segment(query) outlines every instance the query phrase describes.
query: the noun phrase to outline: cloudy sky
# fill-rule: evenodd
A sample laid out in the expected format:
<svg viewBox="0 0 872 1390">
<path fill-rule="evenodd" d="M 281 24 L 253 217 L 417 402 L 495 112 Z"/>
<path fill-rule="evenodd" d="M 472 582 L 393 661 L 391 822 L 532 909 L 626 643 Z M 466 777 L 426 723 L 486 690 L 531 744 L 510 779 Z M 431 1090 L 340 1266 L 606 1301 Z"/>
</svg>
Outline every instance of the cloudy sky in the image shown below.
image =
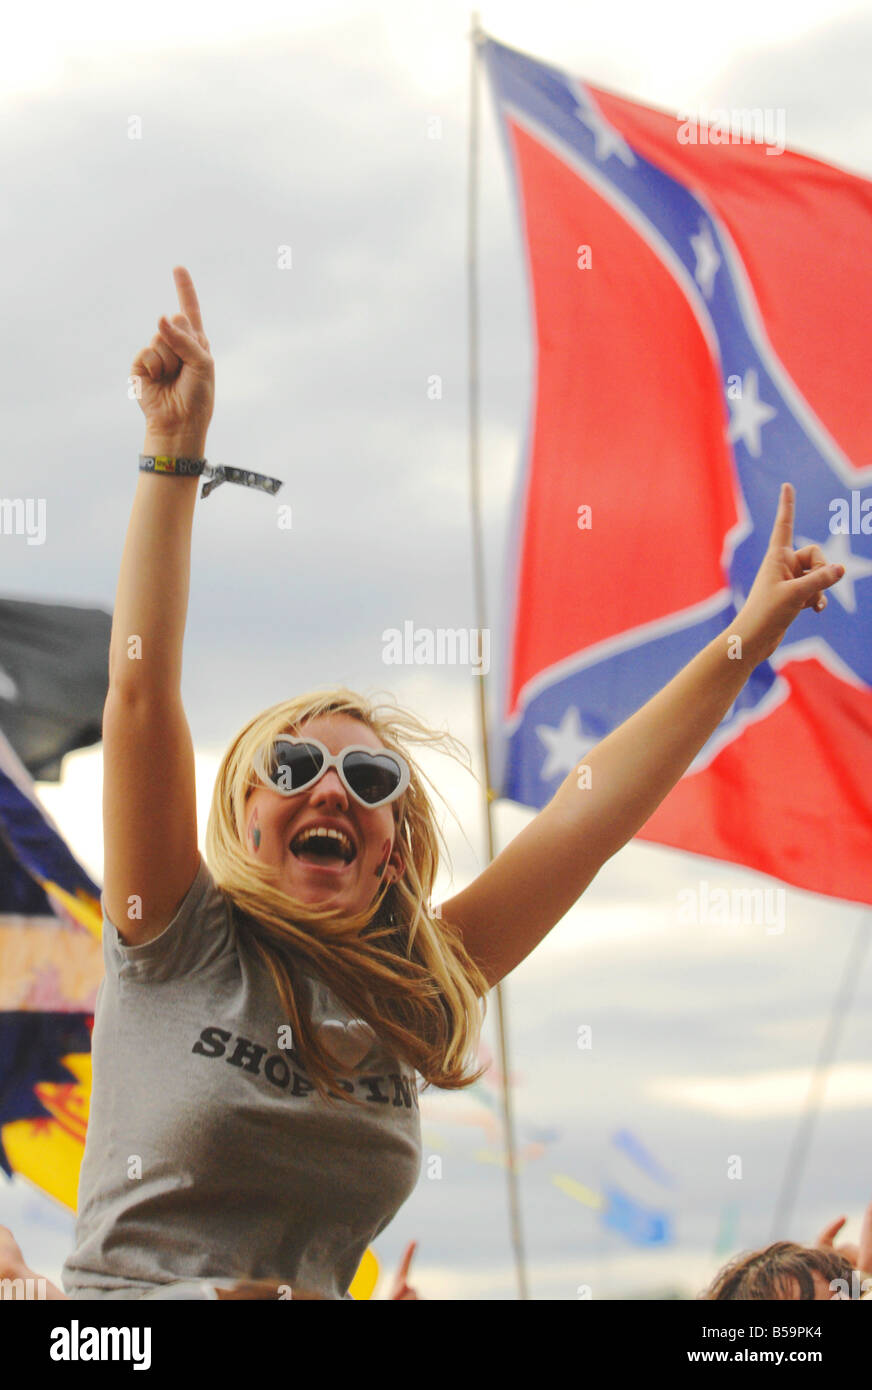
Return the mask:
<svg viewBox="0 0 872 1390">
<path fill-rule="evenodd" d="M 172 265 L 188 265 L 198 289 L 218 375 L 208 457 L 281 477 L 294 526 L 279 531 L 270 498 L 226 485 L 196 508 L 183 696 L 196 747 L 201 836 L 220 752 L 250 715 L 292 693 L 335 682 L 390 695 L 467 743 L 478 773 L 477 687 L 467 668 L 385 666 L 381 633 L 388 627 L 475 627 L 468 509 L 465 268 L 470 11 L 460 3 L 248 3 L 229 14 L 206 4 L 22 9 L 0 55 L 3 268 L 4 494 L 46 498 L 45 544 L 4 536 L 4 595 L 112 608 L 144 426 L 126 387 L 131 359 L 175 306 Z M 698 1291 L 730 1250 L 764 1243 L 810 1072 L 861 914 L 859 908 L 787 889 L 785 931 L 682 924 L 677 895 L 705 875 L 717 887 L 772 884 L 753 874 L 641 843 L 627 846 L 507 984 L 514 1105 L 524 1162 L 520 1191 L 531 1297 L 570 1300 L 584 1284 L 599 1298 Z M 673 111 L 725 105 L 784 107 L 788 144 L 872 177 L 868 76 L 872 7 L 752 0 L 706 16 L 672 0 L 568 10 L 562 2 L 507 3 L 480 6 L 487 32 L 594 83 Z M 420 1243 L 412 1274 L 423 1297 L 511 1299 L 515 1288 L 492 1078 L 479 1090 L 423 1098 L 425 1177 L 375 1248 L 387 1272 L 411 1238 Z M 489 96 L 482 84 L 481 210 L 482 464 L 489 595 L 498 593 L 506 515 L 530 400 L 529 310 L 515 207 Z M 858 1217 L 872 1195 L 865 1169 L 872 1087 L 872 967 L 864 965 L 790 1228 L 778 1234 L 806 1240 L 831 1216 Z M 100 749 L 69 757 L 62 786 L 41 786 L 44 801 L 91 874 L 102 879 Z M 439 882 L 446 897 L 484 867 L 481 800 L 475 779 L 439 757 L 421 760 L 462 825 L 443 815 L 455 873 Z M 21 1184 L 0 1184 L 0 1220 L 19 1234 L 31 1265 L 55 1276 L 71 1242 L 69 1219 Z M 605 1228 L 579 1194 L 614 1185 L 671 1216 L 671 1242 L 646 1252 Z M 533 812 L 506 803 L 496 806 L 497 846 L 507 844 Z M 662 1170 L 655 1179 L 612 1141 L 629 1129 Z M 439 1154 L 442 1178 L 426 1177 L 426 1157 Z M 444 381 L 440 401 L 426 394 L 433 373 Z M 279 247 L 292 247 L 292 267 L 279 269 Z M 494 1003 L 484 1042 L 495 1053 Z M 576 1045 L 586 1025 L 594 1045 Z"/>
</svg>

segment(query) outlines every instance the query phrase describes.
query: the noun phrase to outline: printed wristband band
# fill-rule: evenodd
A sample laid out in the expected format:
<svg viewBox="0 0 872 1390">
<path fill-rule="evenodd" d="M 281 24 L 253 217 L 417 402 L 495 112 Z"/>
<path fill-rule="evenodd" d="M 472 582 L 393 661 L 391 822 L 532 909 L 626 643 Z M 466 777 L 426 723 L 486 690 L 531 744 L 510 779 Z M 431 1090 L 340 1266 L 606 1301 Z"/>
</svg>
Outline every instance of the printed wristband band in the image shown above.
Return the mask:
<svg viewBox="0 0 872 1390">
<path fill-rule="evenodd" d="M 207 497 L 211 491 L 225 481 L 262 490 L 272 495 L 276 494 L 283 484 L 282 480 L 246 470 L 220 465 L 213 467 L 203 458 L 139 455 L 139 470 L 178 476 L 196 476 L 205 474 L 209 481 L 204 481 L 200 493 L 201 498 Z"/>
</svg>

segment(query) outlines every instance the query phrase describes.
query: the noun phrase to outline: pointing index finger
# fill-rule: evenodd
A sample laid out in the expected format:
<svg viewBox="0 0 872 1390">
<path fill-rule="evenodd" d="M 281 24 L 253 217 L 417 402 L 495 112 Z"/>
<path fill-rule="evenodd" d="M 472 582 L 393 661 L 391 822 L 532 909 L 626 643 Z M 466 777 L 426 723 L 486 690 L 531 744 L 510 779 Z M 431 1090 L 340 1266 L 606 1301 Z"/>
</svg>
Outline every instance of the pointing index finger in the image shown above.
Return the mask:
<svg viewBox="0 0 872 1390">
<path fill-rule="evenodd" d="M 398 1273 L 398 1280 L 404 1281 L 407 1279 L 411 1262 L 416 1248 L 417 1241 L 410 1242 L 405 1251 L 403 1257 Z"/>
<path fill-rule="evenodd" d="M 847 1217 L 841 1216 L 830 1223 L 822 1230 L 817 1239 L 816 1244 L 819 1248 L 826 1246 L 832 1246 L 835 1237 L 845 1224 Z"/>
<path fill-rule="evenodd" d="M 793 548 L 793 534 L 795 494 L 791 483 L 784 482 L 781 488 L 777 513 L 770 541 L 771 546 Z"/>
<path fill-rule="evenodd" d="M 204 333 L 199 303 L 190 273 L 185 267 L 177 266 L 173 271 L 180 308 L 187 317 L 196 333 Z"/>
</svg>

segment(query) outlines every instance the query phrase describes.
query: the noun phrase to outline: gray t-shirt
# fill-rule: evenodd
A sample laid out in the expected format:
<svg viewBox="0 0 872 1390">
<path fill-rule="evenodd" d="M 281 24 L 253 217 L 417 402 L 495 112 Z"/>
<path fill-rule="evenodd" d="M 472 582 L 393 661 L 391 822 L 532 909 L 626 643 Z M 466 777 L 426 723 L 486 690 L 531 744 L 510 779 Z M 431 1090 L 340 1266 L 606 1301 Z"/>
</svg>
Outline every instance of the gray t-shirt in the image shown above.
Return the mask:
<svg viewBox="0 0 872 1390">
<path fill-rule="evenodd" d="M 103 912 L 105 975 L 98 992 L 92 1043 L 93 1091 L 80 1181 L 75 1247 L 62 1269 L 63 1287 L 71 1298 L 138 1298 L 169 1282 L 236 1278 L 272 1280 L 332 1299 L 343 1299 L 366 1247 L 387 1225 L 416 1186 L 422 1159 L 416 1072 L 396 1059 L 308 967 L 293 970 L 297 1005 L 312 1018 L 362 1107 L 322 1099 L 302 1071 L 272 979 L 237 931 L 238 915 L 201 858 L 199 871 L 175 918 L 160 936 L 141 946 L 127 946 Z"/>
</svg>

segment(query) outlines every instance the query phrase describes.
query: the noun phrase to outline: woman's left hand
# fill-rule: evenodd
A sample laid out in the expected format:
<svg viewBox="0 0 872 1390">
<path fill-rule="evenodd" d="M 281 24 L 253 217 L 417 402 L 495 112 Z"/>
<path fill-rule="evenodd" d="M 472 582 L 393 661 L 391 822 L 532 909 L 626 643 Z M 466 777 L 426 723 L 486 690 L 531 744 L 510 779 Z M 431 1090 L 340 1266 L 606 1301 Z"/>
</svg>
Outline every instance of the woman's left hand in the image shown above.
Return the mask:
<svg viewBox="0 0 872 1390">
<path fill-rule="evenodd" d="M 845 572 L 843 565 L 828 564 L 820 546 L 812 544 L 793 550 L 793 534 L 795 494 L 791 483 L 782 483 L 778 509 L 768 549 L 735 625 L 737 630 L 742 630 L 760 659 L 766 659 L 774 652 L 793 620 L 805 609 L 822 612 L 828 602 L 822 591 L 836 583 Z"/>
</svg>

